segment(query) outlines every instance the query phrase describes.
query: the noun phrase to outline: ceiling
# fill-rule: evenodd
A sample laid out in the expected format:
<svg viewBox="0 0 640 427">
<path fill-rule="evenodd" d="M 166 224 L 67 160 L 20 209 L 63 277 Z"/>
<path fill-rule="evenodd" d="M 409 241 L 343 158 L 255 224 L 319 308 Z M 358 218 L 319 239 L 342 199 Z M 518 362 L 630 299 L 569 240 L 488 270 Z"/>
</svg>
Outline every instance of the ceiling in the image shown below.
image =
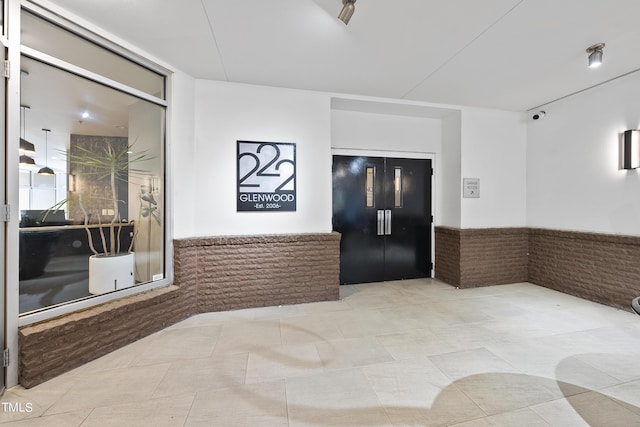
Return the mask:
<svg viewBox="0 0 640 427">
<path fill-rule="evenodd" d="M 640 68 L 640 57 L 637 53 L 640 34 L 637 18 L 640 14 L 640 0 L 359 0 L 348 27 L 336 19 L 342 5 L 340 0 L 193 0 L 171 1 L 143 0 L 53 0 L 51 3 L 87 20 L 196 78 L 472 106 L 524 111 Z M 604 64 L 596 69 L 588 69 L 586 47 L 605 41 Z"/>
</svg>

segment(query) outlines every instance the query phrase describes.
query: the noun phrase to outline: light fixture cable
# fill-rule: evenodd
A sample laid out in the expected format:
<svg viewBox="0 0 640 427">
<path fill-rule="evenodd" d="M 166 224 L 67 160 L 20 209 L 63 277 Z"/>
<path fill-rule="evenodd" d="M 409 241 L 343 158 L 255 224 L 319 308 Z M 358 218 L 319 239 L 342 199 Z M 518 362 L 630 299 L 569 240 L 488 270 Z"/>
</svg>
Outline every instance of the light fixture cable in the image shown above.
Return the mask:
<svg viewBox="0 0 640 427">
<path fill-rule="evenodd" d="M 32 143 L 26 140 L 26 109 L 30 109 L 30 107 L 26 105 L 20 105 L 22 115 L 21 119 L 22 129 L 21 128 L 22 134 L 20 140 L 20 147 L 19 145 L 20 154 L 35 154 L 35 145 Z"/>
</svg>

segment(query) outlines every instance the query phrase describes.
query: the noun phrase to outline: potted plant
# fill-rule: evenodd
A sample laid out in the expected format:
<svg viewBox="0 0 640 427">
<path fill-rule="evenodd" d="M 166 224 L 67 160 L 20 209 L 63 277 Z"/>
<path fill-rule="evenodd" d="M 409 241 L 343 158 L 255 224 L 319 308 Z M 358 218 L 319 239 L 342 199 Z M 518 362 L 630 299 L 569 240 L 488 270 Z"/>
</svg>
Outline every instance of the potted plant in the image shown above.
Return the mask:
<svg viewBox="0 0 640 427">
<path fill-rule="evenodd" d="M 76 136 L 84 142 L 80 144 L 72 144 L 67 155 L 69 166 L 69 174 L 74 177 L 76 191 L 70 191 L 67 199 L 57 205 L 67 204 L 71 217 L 80 218 L 86 232 L 89 249 L 92 253 L 89 260 L 89 293 L 100 294 L 131 286 L 135 283 L 134 271 L 135 265 L 133 246 L 137 232 L 135 225 L 131 236 L 124 236 L 123 229 L 132 224 L 126 217 L 129 182 L 138 177 L 148 175 L 144 170 L 136 169 L 136 164 L 151 159 L 145 150 L 134 154 L 133 145 L 128 144 L 128 138 L 89 136 Z"/>
</svg>

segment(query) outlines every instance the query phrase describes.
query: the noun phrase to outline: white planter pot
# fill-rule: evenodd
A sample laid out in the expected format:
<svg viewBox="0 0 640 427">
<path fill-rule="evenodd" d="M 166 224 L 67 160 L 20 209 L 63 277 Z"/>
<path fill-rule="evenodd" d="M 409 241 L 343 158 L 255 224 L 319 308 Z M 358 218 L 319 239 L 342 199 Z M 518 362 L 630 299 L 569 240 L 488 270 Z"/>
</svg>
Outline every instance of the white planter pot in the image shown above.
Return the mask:
<svg viewBox="0 0 640 427">
<path fill-rule="evenodd" d="M 92 294 L 101 294 L 133 286 L 135 282 L 134 277 L 134 253 L 124 253 L 120 254 L 107 256 L 101 255 L 94 255 L 89 258 L 89 292 Z"/>
</svg>

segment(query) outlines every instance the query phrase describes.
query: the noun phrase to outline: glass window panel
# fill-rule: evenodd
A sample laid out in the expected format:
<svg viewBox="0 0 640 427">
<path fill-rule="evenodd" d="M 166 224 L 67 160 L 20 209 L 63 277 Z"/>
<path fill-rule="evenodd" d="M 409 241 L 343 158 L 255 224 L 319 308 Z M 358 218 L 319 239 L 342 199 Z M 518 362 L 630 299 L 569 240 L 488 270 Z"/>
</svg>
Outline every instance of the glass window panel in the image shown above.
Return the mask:
<svg viewBox="0 0 640 427">
<path fill-rule="evenodd" d="M 31 209 L 36 210 L 46 210 L 55 204 L 55 200 L 56 194 L 54 189 L 45 189 L 34 188 L 32 191 L 32 196 Z"/>
<path fill-rule="evenodd" d="M 30 188 L 26 187 L 28 188 L 20 188 L 19 191 L 19 208 L 21 211 L 30 209 Z"/>
<path fill-rule="evenodd" d="M 56 179 L 55 175 L 42 175 L 35 173 L 33 176 L 33 188 L 43 188 L 54 189 L 56 186 Z"/>
<path fill-rule="evenodd" d="M 165 90 L 165 77 L 159 74 L 97 45 L 35 15 L 23 10 L 22 15 L 22 28 L 21 37 L 23 45 L 47 54 L 137 89 L 164 100 Z"/>
<path fill-rule="evenodd" d="M 22 170 L 20 170 L 19 175 L 19 185 L 22 187 L 30 187 L 31 185 L 31 175 L 30 171 Z"/>
<path fill-rule="evenodd" d="M 89 274 L 90 242 L 100 252 L 111 249 L 110 224 L 114 221 L 114 245 L 122 252 L 133 252 L 133 286 L 165 277 L 165 198 L 164 175 L 165 108 L 24 56 L 21 60 L 21 68 L 29 72 L 22 77 L 22 101 L 31 106 L 26 135 L 42 133 L 43 126 L 52 130 L 48 135 L 49 156 L 46 160 L 61 182 L 66 181 L 65 174 L 71 176 L 64 209 L 48 217 L 49 227 L 30 227 L 20 229 L 21 252 L 30 256 L 20 258 L 20 314 L 90 297 Z M 55 187 L 46 190 L 38 185 L 32 189 L 30 210 L 46 210 L 57 204 Z M 36 162 L 44 164 L 44 140 L 33 138 L 39 157 Z M 104 164 L 115 165 L 113 186 L 111 179 L 111 169 L 105 169 Z M 77 111 L 90 111 L 90 115 L 84 119 L 78 117 Z M 20 209 L 28 196 L 20 192 Z M 106 240 L 103 245 L 100 229 L 105 230 Z M 34 176 L 34 182 L 47 178 Z"/>
<path fill-rule="evenodd" d="M 375 167 L 367 167 L 366 170 L 366 207 L 374 207 L 375 181 Z"/>
<path fill-rule="evenodd" d="M 402 207 L 403 192 L 402 173 L 402 168 L 398 167 L 394 167 L 394 207 L 398 208 Z"/>
</svg>

